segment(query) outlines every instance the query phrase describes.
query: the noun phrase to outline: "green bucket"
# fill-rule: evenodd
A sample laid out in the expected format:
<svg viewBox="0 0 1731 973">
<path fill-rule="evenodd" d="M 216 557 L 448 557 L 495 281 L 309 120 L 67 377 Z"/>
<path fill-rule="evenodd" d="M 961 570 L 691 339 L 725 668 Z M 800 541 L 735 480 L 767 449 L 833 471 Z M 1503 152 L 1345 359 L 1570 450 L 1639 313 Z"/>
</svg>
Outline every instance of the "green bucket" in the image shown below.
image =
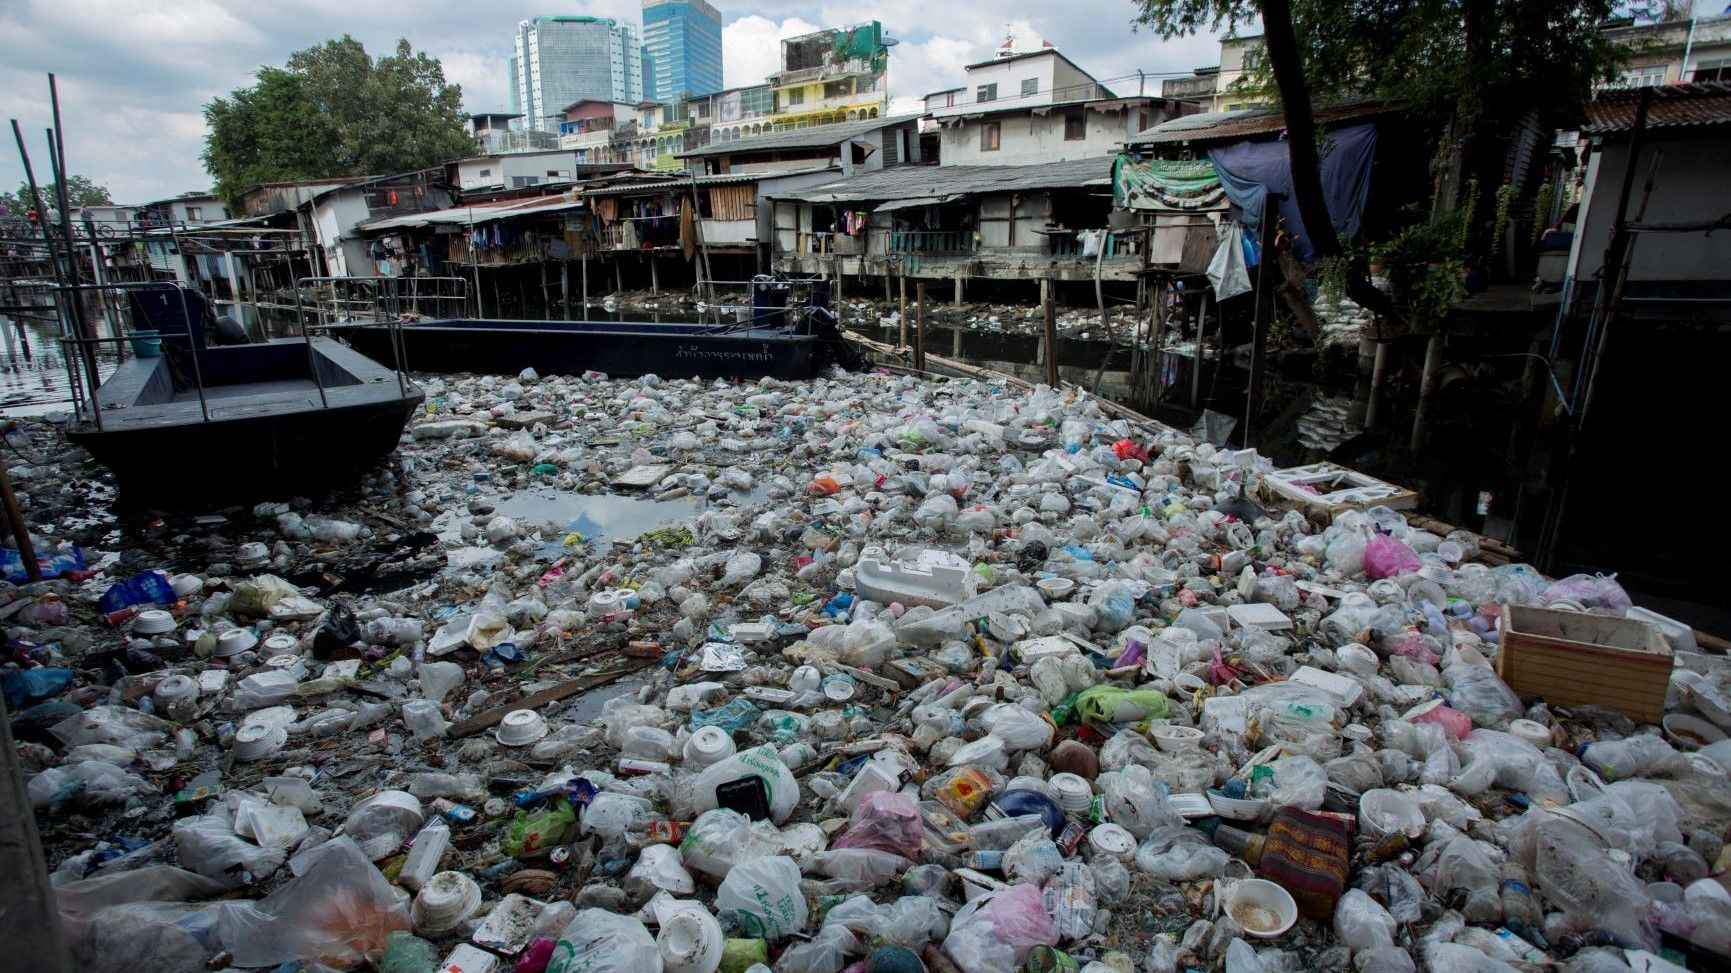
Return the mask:
<svg viewBox="0 0 1731 973">
<path fill-rule="evenodd" d="M 150 358 L 161 357 L 161 343 L 160 332 L 155 330 L 138 330 L 129 332 L 127 336 L 133 352 L 136 357 L 143 358 Z"/>
</svg>

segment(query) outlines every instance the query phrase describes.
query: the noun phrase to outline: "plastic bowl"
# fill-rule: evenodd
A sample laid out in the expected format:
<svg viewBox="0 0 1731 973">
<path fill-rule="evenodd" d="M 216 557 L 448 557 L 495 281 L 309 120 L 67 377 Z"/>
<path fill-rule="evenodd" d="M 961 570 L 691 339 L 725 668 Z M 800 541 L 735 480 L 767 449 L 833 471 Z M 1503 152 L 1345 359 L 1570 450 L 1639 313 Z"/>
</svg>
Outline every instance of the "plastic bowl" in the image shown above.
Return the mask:
<svg viewBox="0 0 1731 973">
<path fill-rule="evenodd" d="M 542 717 L 534 710 L 523 709 L 507 712 L 495 732 L 495 739 L 501 744 L 507 746 L 523 746 L 535 743 L 544 738 L 548 732 L 548 728 Z"/>
<path fill-rule="evenodd" d="M 1259 938 L 1273 938 L 1283 935 L 1292 928 L 1298 917 L 1297 905 L 1292 895 L 1280 885 L 1263 879 L 1247 879 L 1238 881 L 1228 896 L 1227 913 L 1243 927 L 1247 935 Z"/>
<path fill-rule="evenodd" d="M 1069 596 L 1076 586 L 1074 581 L 1067 578 L 1056 577 L 1052 578 L 1043 578 L 1036 581 L 1036 589 L 1049 600 L 1059 600 Z"/>
<path fill-rule="evenodd" d="M 221 633 L 211 655 L 216 658 L 229 658 L 250 650 L 258 644 L 259 638 L 247 628 L 236 628 Z"/>
<path fill-rule="evenodd" d="M 1692 750 L 1726 739 L 1725 732 L 1708 720 L 1686 714 L 1674 713 L 1665 716 L 1662 721 L 1662 727 L 1666 736 L 1681 749 Z"/>
<path fill-rule="evenodd" d="M 146 609 L 138 613 L 133 620 L 132 631 L 137 634 L 146 635 L 162 634 L 174 630 L 178 623 L 171 612 L 159 609 Z"/>
<path fill-rule="evenodd" d="M 1200 730 L 1193 727 L 1178 725 L 1158 725 L 1150 729 L 1150 735 L 1160 750 L 1168 752 L 1179 752 L 1199 749 L 1205 734 Z"/>
<path fill-rule="evenodd" d="M 1208 801 L 1218 815 L 1224 818 L 1242 821 L 1259 821 L 1271 806 L 1267 799 L 1248 799 L 1232 798 L 1210 788 L 1207 792 Z"/>
</svg>

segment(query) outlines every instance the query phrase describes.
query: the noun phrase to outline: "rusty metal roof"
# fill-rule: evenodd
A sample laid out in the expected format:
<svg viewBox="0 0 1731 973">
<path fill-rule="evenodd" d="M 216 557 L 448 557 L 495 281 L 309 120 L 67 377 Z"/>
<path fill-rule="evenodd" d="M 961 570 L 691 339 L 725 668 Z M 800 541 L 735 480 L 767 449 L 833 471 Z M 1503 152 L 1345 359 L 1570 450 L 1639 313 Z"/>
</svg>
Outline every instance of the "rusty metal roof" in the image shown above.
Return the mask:
<svg viewBox="0 0 1731 973">
<path fill-rule="evenodd" d="M 1700 82 L 1654 86 L 1647 122 L 1649 130 L 1731 124 L 1731 82 Z M 1641 88 L 1624 88 L 1602 91 L 1587 107 L 1588 120 L 1581 131 L 1590 135 L 1611 135 L 1632 132 Z"/>
<path fill-rule="evenodd" d="M 1127 139 L 1125 143 L 1131 146 L 1212 143 L 1238 140 L 1282 133 L 1287 128 L 1283 112 L 1259 108 L 1183 116 L 1163 122 Z M 1398 112 L 1402 106 L 1378 100 L 1357 102 L 1318 109 L 1315 113 L 1316 125 L 1326 128 Z"/>
</svg>

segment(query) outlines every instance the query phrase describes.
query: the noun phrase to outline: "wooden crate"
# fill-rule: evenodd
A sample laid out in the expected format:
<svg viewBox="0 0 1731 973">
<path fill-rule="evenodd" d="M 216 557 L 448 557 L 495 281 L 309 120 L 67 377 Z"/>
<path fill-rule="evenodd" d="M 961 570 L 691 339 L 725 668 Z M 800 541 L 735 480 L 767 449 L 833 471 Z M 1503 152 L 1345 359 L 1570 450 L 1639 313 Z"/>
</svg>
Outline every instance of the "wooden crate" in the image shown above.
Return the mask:
<svg viewBox="0 0 1731 973">
<path fill-rule="evenodd" d="M 1673 667 L 1672 651 L 1657 626 L 1638 620 L 1522 606 L 1506 606 L 1500 621 L 1501 647 L 1497 665 L 1498 674 L 1516 693 L 1560 706 L 1600 705 L 1647 723 L 1658 723 L 1664 715 L 1665 698 Z"/>
</svg>

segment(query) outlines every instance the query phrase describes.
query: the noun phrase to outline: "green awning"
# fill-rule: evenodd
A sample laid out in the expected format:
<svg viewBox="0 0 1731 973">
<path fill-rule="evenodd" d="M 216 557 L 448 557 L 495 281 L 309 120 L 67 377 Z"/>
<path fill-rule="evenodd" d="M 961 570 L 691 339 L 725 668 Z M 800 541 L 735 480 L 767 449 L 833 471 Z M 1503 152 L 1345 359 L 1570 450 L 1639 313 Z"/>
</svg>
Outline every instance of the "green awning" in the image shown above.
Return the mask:
<svg viewBox="0 0 1731 973">
<path fill-rule="evenodd" d="M 1120 154 L 1115 162 L 1113 174 L 1114 202 L 1117 207 L 1135 210 L 1199 209 L 1218 203 L 1224 195 L 1220 179 L 1212 162 L 1206 159 L 1186 160 L 1145 159 L 1135 155 Z"/>
</svg>

